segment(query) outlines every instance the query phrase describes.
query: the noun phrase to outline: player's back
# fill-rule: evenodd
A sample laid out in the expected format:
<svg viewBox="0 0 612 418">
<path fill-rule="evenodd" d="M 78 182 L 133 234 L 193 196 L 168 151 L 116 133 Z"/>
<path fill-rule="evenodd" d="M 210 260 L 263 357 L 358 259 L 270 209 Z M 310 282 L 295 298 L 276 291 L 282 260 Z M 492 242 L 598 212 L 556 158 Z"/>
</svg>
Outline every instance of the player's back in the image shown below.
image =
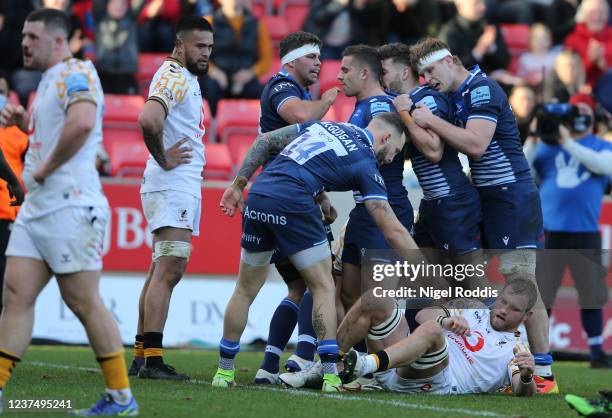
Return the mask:
<svg viewBox="0 0 612 418">
<path fill-rule="evenodd" d="M 505 184 L 524 181 L 532 181 L 531 173 L 523 152 L 516 120 L 509 104 L 507 96 L 497 82 L 487 77 L 476 65 L 470 69 L 471 74 L 457 91 L 451 95 L 455 104 L 456 116 L 456 124 L 464 126 L 470 119 L 481 119 L 496 123 L 496 128 L 492 139 L 484 154 L 478 159 L 470 159 L 471 174 L 475 186 L 479 187 Z"/>
<path fill-rule="evenodd" d="M 511 376 L 510 363 L 514 356 L 513 351 L 516 344 L 522 344 L 514 332 L 503 332 L 494 330 L 490 323 L 490 309 L 467 309 L 463 310 L 451 310 L 451 315 L 462 315 L 468 322 L 470 327 L 471 335 L 467 337 L 457 335 L 449 331 L 445 332 L 449 349 L 449 366 L 453 382 L 454 392 L 462 394 L 467 393 L 489 393 L 510 385 Z"/>
<path fill-rule="evenodd" d="M 425 200 L 430 200 L 448 196 L 462 192 L 473 187 L 464 172 L 458 157 L 458 152 L 448 144 L 444 144 L 443 155 L 439 162 L 433 163 L 426 158 L 411 141 L 408 145 L 408 152 L 415 173 L 423 190 Z M 455 118 L 453 105 L 448 96 L 440 93 L 426 86 L 415 88 L 410 94 L 414 106 L 421 104 L 427 106 L 437 116 L 453 124 Z"/>
<path fill-rule="evenodd" d="M 205 133 L 204 122 L 204 108 L 197 76 L 191 73 L 178 61 L 170 57 L 160 67 L 154 76 L 149 89 L 149 96 L 147 100 L 153 100 L 157 102 L 163 107 L 166 117 L 163 126 L 163 148 L 168 149 L 182 139 L 189 139 L 184 146 L 191 148 L 191 162 L 187 164 L 182 164 L 170 170 L 163 170 L 151 155 L 148 159 L 141 187 L 141 192 L 149 192 L 167 190 L 179 190 L 200 197 L 201 193 L 201 175 L 205 162 L 205 157 L 203 139 Z"/>
<path fill-rule="evenodd" d="M 250 193 L 264 196 L 277 198 L 282 201 L 283 208 L 288 211 L 299 211 L 306 205 L 312 204 L 312 198 L 322 191 L 332 191 L 365 190 L 369 198 L 373 193 L 386 200 L 386 193 L 383 180 L 377 168 L 376 158 L 373 149 L 373 139 L 369 132 L 354 125 L 329 122 L 311 122 L 299 126 L 299 134 L 259 176 L 251 189 Z M 378 183 L 378 187 L 370 183 Z"/>
<path fill-rule="evenodd" d="M 23 180 L 28 192 L 22 211 L 22 217 L 41 216 L 67 206 L 98 206 L 108 204 L 102 192 L 98 173 L 95 167 L 96 152 L 99 144 L 102 140 L 102 119 L 104 98 L 100 81 L 92 62 L 72 58 L 63 61 L 46 70 L 42 76 L 32 108 L 29 124 L 30 145 L 26 154 L 23 175 Z M 70 106 L 82 101 L 94 103 L 97 107 L 95 124 L 79 151 L 47 177 L 42 184 L 35 183 L 33 175 L 42 161 L 46 160 L 58 142 L 65 124 L 67 112 Z"/>
</svg>

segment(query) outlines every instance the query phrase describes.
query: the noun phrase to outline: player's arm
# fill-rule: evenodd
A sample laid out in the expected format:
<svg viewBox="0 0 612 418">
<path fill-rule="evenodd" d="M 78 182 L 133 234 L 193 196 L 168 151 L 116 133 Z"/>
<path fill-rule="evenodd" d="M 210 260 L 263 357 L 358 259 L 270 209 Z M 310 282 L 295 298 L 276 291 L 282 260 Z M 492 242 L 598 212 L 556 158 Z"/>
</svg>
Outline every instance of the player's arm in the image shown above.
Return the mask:
<svg viewBox="0 0 612 418">
<path fill-rule="evenodd" d="M 0 178 L 6 181 L 9 192 L 10 198 L 15 198 L 8 204 L 11 206 L 19 206 L 23 202 L 24 196 L 24 192 L 19 181 L 8 163 L 5 158 L 1 148 L 0 149 Z"/>
<path fill-rule="evenodd" d="M 455 126 L 432 113 L 430 109 L 424 105 L 417 105 L 417 109 L 413 111 L 412 116 L 417 124 L 423 128 L 428 128 L 432 130 L 447 142 L 450 146 L 474 159 L 480 158 L 484 153 L 488 147 L 494 134 L 496 127 L 496 122 L 480 118 L 468 119 L 465 129 Z"/>
<path fill-rule="evenodd" d="M 180 147 L 188 141 L 188 138 L 183 138 L 171 147 L 166 150 L 163 144 L 163 125 L 167 115 L 165 103 L 154 97 L 154 99 L 147 100 L 139 116 L 138 121 L 142 131 L 145 144 L 155 161 L 165 170 L 169 170 L 181 164 L 185 164 L 191 162 L 191 151 L 188 147 L 182 148 Z"/>
<path fill-rule="evenodd" d="M 404 226 L 400 223 L 387 200 L 369 199 L 364 202 L 366 208 L 382 232 L 390 246 L 403 258 L 411 262 L 419 262 L 423 259 L 419 251 L 413 251 L 419 248 Z"/>
<path fill-rule="evenodd" d="M 418 323 L 422 324 L 428 321 L 434 321 L 438 323 L 441 328 L 459 335 L 464 335 L 469 336 L 471 333 L 468 321 L 461 315 L 454 314 L 445 307 L 441 306 L 439 307 L 435 307 L 423 309 L 418 312 L 415 318 Z"/>
<path fill-rule="evenodd" d="M 311 120 L 319 120 L 326 114 L 338 95 L 339 89 L 335 87 L 324 92 L 320 99 L 315 101 L 304 100 L 294 97 L 286 100 L 279 108 L 278 113 L 282 119 L 291 124 L 298 123 L 302 123 Z"/>
<path fill-rule="evenodd" d="M 332 204 L 330 199 L 328 195 L 323 191 L 317 195 L 315 200 L 320 206 L 326 222 L 330 224 L 334 222 L 338 215 L 336 210 Z"/>
<path fill-rule="evenodd" d="M 65 122 L 58 141 L 47 157 L 38 167 L 33 177 L 36 182 L 41 183 L 57 169 L 68 161 L 78 152 L 85 142 L 96 123 L 97 109 L 97 105 L 91 101 L 85 100 L 81 100 L 70 105 L 66 112 Z"/>
<path fill-rule="evenodd" d="M 277 130 L 258 135 L 245 157 L 236 177 L 231 185 L 225 190 L 220 203 L 221 210 L 228 216 L 233 216 L 237 207 L 241 211 L 243 207 L 242 194 L 249 180 L 258 168 L 268 160 L 272 154 L 280 153 L 296 136 L 298 131 L 298 125 L 291 125 Z"/>
<path fill-rule="evenodd" d="M 517 396 L 531 396 L 536 393 L 537 389 L 533 376 L 535 365 L 533 354 L 526 350 L 520 350 L 515 346 L 512 373 L 512 387 L 513 393 Z"/>
<path fill-rule="evenodd" d="M 431 162 L 436 163 L 440 161 L 443 155 L 444 149 L 444 143 L 436 133 L 429 129 L 423 129 L 415 122 L 410 113 L 413 103 L 409 95 L 403 94 L 394 98 L 393 103 L 409 132 L 412 142 L 419 151 Z"/>
</svg>

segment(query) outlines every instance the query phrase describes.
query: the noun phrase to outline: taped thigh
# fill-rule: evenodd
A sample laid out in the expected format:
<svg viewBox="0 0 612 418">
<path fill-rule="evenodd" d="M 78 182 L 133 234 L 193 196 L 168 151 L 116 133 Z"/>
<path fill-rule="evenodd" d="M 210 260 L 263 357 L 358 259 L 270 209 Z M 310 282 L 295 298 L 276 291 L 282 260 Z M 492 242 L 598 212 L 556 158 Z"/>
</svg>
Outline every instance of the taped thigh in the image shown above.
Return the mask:
<svg viewBox="0 0 612 418">
<path fill-rule="evenodd" d="M 515 249 L 517 250 L 504 251 L 499 254 L 500 265 L 498 270 L 506 279 L 523 278 L 535 281 L 536 263 L 536 251 L 533 249 Z"/>
<path fill-rule="evenodd" d="M 323 260 L 330 258 L 331 252 L 328 243 L 324 241 L 324 243 L 314 246 L 298 252 L 289 256 L 292 263 L 298 271 L 304 270 L 310 267 Z"/>
<path fill-rule="evenodd" d="M 257 267 L 269 266 L 274 250 L 256 252 L 252 252 L 243 248 L 241 250 L 241 255 L 240 260 L 246 264 Z"/>
</svg>

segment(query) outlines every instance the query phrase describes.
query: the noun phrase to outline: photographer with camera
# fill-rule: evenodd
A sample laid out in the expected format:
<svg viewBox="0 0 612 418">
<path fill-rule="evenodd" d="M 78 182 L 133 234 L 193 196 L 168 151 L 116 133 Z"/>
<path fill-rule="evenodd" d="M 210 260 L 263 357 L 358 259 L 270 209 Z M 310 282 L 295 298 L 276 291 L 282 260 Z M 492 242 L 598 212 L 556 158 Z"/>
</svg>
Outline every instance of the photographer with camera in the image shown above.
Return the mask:
<svg viewBox="0 0 612 418">
<path fill-rule="evenodd" d="M 612 175 L 612 144 L 594 135 L 595 100 L 591 95 L 577 94 L 571 98 L 569 104 L 541 104 L 536 110 L 532 128 L 536 128 L 527 139 L 524 149 L 526 156 L 539 183 L 544 221 L 546 251 L 538 258 L 537 278 L 543 299 L 548 309 L 552 307 L 566 267 L 570 268 L 579 297 L 582 325 L 587 335 L 591 356 L 591 368 L 610 368 L 608 361 L 602 348 L 603 308 L 608 299 L 608 291 L 605 280 L 606 270 L 602 265 L 601 238 L 598 227 L 603 197 Z"/>
</svg>

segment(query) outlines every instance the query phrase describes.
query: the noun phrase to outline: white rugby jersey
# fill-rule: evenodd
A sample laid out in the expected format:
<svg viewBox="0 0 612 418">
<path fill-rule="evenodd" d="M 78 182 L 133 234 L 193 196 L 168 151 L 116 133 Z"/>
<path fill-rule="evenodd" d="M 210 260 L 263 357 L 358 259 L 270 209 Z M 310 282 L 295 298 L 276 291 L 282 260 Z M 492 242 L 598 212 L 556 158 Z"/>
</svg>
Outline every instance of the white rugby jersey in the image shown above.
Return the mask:
<svg viewBox="0 0 612 418">
<path fill-rule="evenodd" d="M 490 323 L 490 309 L 454 309 L 450 311 L 452 316 L 462 316 L 469 322 L 471 333 L 469 337 L 459 336 L 447 330 L 446 335 L 449 352 L 449 367 L 451 372 L 453 392 L 462 394 L 471 393 L 485 393 L 494 392 L 501 388 L 510 386 L 512 373 L 519 369 L 513 364 L 515 344 L 522 351 L 528 351 L 523 342 L 512 332 L 500 332 L 493 329 Z"/>
<path fill-rule="evenodd" d="M 31 111 L 28 130 L 30 144 L 25 157 L 23 180 L 28 192 L 19 214 L 23 219 L 40 217 L 67 206 L 103 206 L 109 205 L 103 193 L 98 173 L 95 166 L 96 153 L 102 138 L 103 92 L 96 70 L 91 62 L 71 58 L 61 62 L 46 70 L 42 76 Z M 69 160 L 59 167 L 40 184 L 34 182 L 33 175 L 41 162 L 45 161 L 56 145 L 63 130 L 68 107 L 80 101 L 88 101 L 97 105 L 96 123 L 80 150 Z"/>
<path fill-rule="evenodd" d="M 150 154 L 147 162 L 140 190 L 141 193 L 165 190 L 176 190 L 186 192 L 199 198 L 201 194 L 202 171 L 205 164 L 205 153 L 203 139 L 205 133 L 204 122 L 204 112 L 201 92 L 197 76 L 191 73 L 178 61 L 169 57 L 156 72 L 149 88 L 149 100 L 155 100 L 162 105 L 166 113 L 166 117 L 163 127 L 163 148 L 167 149 L 182 139 L 190 139 L 182 146 L 191 148 L 192 157 L 190 164 L 182 164 L 170 170 L 162 169 Z"/>
</svg>

